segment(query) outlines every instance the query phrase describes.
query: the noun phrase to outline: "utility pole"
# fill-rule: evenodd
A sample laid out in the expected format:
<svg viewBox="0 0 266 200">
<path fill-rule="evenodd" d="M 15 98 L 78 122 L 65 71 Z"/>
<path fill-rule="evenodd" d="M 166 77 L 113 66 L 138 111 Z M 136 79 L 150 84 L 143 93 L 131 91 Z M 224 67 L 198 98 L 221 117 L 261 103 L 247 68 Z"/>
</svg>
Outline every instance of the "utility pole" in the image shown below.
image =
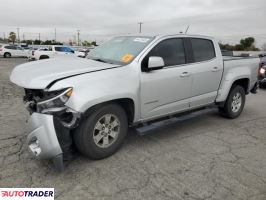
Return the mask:
<svg viewBox="0 0 266 200">
<path fill-rule="evenodd" d="M 142 31 L 142 26 L 143 22 L 138 22 L 139 26 L 139 33 L 143 32 Z"/>
<path fill-rule="evenodd" d="M 41 39 L 41 37 L 39 32 L 38 37 L 39 35 L 39 42 Z"/>
<path fill-rule="evenodd" d="M 23 39 L 25 42 L 25 34 L 23 32 Z"/>
<path fill-rule="evenodd" d="M 18 43 L 20 43 L 20 39 L 19 32 L 20 28 L 17 28 L 17 33 L 18 39 Z"/>
<path fill-rule="evenodd" d="M 78 40 L 77 43 L 78 41 L 78 45 L 79 47 L 79 42 L 80 38 L 79 40 L 80 34 L 80 30 L 77 30 L 77 36 Z"/>
<path fill-rule="evenodd" d="M 57 34 L 56 31 L 56 27 L 55 29 L 55 33 L 54 31 L 55 37 L 54 41 L 55 40 L 56 43 L 56 38 Z"/>
<path fill-rule="evenodd" d="M 5 42 L 5 32 L 3 32 L 3 38 Z"/>
</svg>

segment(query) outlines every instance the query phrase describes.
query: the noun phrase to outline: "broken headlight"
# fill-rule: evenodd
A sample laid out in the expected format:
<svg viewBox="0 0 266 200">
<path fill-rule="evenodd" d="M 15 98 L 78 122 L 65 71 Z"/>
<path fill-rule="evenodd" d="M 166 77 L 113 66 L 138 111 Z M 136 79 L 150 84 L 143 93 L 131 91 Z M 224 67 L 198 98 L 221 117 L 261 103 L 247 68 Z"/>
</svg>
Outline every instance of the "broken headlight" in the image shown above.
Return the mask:
<svg viewBox="0 0 266 200">
<path fill-rule="evenodd" d="M 73 89 L 72 88 L 68 88 L 63 90 L 57 91 L 48 92 L 45 94 L 45 98 L 38 102 L 37 105 L 37 112 L 42 113 L 46 113 L 57 112 L 61 111 L 65 109 L 65 104 L 71 96 L 73 91 Z"/>
</svg>

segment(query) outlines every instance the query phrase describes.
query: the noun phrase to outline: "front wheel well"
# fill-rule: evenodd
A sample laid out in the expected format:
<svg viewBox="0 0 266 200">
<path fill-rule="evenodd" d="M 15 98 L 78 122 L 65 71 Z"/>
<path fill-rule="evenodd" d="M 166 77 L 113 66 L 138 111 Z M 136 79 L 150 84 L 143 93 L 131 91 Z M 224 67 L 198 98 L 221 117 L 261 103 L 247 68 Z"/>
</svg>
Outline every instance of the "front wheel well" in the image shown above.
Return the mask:
<svg viewBox="0 0 266 200">
<path fill-rule="evenodd" d="M 250 82 L 248 78 L 241 78 L 243 79 L 239 79 L 235 81 L 234 80 L 234 84 L 233 82 L 231 89 L 234 85 L 238 85 L 244 88 L 246 94 L 250 93 L 249 92 L 249 86 Z"/>
<path fill-rule="evenodd" d="M 88 116 L 92 112 L 98 108 L 104 105 L 108 104 L 112 104 L 112 103 L 120 105 L 125 111 L 127 115 L 129 124 L 130 123 L 133 123 L 135 114 L 135 108 L 134 101 L 132 99 L 128 98 L 120 98 L 122 99 L 117 99 L 104 102 L 97 104 L 91 107 L 85 111 L 85 116 Z"/>
</svg>

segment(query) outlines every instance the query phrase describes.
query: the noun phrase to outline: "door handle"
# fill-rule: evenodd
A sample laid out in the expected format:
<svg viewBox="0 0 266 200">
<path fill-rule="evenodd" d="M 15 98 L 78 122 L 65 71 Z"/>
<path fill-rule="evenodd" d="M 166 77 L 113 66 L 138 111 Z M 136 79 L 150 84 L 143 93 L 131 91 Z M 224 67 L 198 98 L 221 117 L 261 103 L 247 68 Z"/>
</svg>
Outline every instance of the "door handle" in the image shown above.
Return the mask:
<svg viewBox="0 0 266 200">
<path fill-rule="evenodd" d="M 188 72 L 184 72 L 180 74 L 180 77 L 186 77 L 190 76 L 190 73 Z"/>
<path fill-rule="evenodd" d="M 221 70 L 217 67 L 213 67 L 211 71 L 214 72 L 220 71 Z"/>
</svg>

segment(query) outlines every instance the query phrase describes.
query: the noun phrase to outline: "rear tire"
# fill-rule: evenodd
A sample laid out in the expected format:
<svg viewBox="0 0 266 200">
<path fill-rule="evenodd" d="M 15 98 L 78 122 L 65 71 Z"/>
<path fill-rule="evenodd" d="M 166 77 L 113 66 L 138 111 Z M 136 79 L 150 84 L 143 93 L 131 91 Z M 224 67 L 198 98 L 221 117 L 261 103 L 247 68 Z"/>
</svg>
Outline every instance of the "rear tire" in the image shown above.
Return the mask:
<svg viewBox="0 0 266 200">
<path fill-rule="evenodd" d="M 219 107 L 219 111 L 223 117 L 229 118 L 232 119 L 236 118 L 241 114 L 245 104 L 245 91 L 243 87 L 239 85 L 233 85 L 230 91 L 225 103 L 223 107 Z"/>
<path fill-rule="evenodd" d="M 127 134 L 128 126 L 128 121 L 126 113 L 122 107 L 116 104 L 108 104 L 100 107 L 94 110 L 88 115 L 74 132 L 73 135 L 75 145 L 80 152 L 84 155 L 92 159 L 102 159 L 109 156 L 113 154 L 121 147 L 124 140 Z"/>
<path fill-rule="evenodd" d="M 5 53 L 4 54 L 4 58 L 10 58 L 11 57 L 11 53 L 7 52 Z"/>
</svg>

